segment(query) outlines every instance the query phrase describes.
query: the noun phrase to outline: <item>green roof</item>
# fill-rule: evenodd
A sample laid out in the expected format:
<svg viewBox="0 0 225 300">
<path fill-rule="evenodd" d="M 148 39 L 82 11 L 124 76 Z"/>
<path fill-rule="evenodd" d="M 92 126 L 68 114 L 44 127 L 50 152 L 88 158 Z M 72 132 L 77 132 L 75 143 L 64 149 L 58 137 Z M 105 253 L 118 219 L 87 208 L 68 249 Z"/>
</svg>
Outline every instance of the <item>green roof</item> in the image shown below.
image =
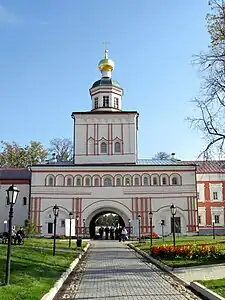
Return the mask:
<svg viewBox="0 0 225 300">
<path fill-rule="evenodd" d="M 93 88 L 106 85 L 112 85 L 116 87 L 121 88 L 121 87 L 118 81 L 111 79 L 113 78 L 106 77 L 101 78 L 100 80 L 98 80 L 93 83 L 92 88 Z"/>
</svg>

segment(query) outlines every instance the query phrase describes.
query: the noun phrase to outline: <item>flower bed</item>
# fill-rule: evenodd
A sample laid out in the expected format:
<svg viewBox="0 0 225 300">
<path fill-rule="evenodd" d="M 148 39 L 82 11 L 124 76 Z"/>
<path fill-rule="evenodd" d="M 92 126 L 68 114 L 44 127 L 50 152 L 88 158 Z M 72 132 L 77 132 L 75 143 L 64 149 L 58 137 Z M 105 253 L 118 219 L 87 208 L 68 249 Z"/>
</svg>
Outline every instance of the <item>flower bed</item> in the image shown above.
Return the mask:
<svg viewBox="0 0 225 300">
<path fill-rule="evenodd" d="M 186 259 L 199 259 L 203 260 L 208 259 L 225 259 L 225 250 L 216 245 L 197 245 L 192 244 L 188 245 L 175 246 L 171 245 L 162 245 L 150 248 L 150 253 L 154 258 L 169 259 L 179 258 Z"/>
</svg>

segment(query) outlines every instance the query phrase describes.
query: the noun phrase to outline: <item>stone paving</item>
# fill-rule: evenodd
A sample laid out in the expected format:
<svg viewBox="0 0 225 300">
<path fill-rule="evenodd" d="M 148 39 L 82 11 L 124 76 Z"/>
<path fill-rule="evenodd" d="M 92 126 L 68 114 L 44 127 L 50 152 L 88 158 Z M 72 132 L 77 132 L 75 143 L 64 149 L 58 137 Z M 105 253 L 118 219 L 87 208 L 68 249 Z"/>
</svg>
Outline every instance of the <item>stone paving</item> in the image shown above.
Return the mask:
<svg viewBox="0 0 225 300">
<path fill-rule="evenodd" d="M 86 268 L 75 296 L 73 299 L 78 299 L 83 300 L 87 299 L 110 300 L 136 300 L 143 299 L 166 300 L 175 299 L 179 300 L 190 299 L 201 299 L 173 279 L 168 275 L 150 263 L 148 263 L 140 256 L 132 250 L 128 249 L 125 245 L 116 241 L 94 241 L 87 258 Z"/>
</svg>

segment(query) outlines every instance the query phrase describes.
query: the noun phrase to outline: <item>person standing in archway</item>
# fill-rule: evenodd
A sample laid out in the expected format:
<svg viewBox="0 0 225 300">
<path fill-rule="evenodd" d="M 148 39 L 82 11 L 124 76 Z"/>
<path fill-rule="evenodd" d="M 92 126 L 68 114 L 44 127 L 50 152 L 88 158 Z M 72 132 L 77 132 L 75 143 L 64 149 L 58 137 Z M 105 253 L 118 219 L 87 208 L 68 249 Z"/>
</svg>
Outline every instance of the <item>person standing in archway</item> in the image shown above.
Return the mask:
<svg viewBox="0 0 225 300">
<path fill-rule="evenodd" d="M 127 238 L 127 231 L 125 227 L 123 227 L 122 232 L 122 241 L 124 242 Z"/>
<path fill-rule="evenodd" d="M 99 232 L 100 240 L 104 239 L 103 238 L 103 234 L 104 230 L 103 227 L 101 227 L 99 228 Z"/>
<path fill-rule="evenodd" d="M 110 232 L 110 239 L 113 240 L 114 240 L 114 229 L 111 225 Z"/>
<path fill-rule="evenodd" d="M 105 231 L 105 239 L 108 240 L 109 230 L 108 226 L 106 226 Z"/>
</svg>

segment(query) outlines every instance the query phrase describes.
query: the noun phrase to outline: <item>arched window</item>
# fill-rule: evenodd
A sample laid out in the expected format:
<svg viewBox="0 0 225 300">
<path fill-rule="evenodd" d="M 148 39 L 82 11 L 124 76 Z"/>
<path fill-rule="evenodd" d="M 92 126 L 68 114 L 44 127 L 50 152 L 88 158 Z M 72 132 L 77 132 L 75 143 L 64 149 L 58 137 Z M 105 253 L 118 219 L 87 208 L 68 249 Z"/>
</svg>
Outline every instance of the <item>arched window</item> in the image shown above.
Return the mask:
<svg viewBox="0 0 225 300">
<path fill-rule="evenodd" d="M 149 184 L 149 182 L 148 177 L 145 176 L 143 180 L 143 185 L 145 185 L 145 186 Z"/>
<path fill-rule="evenodd" d="M 53 186 L 54 184 L 54 180 L 53 176 L 49 176 L 48 179 L 47 185 L 49 186 Z"/>
<path fill-rule="evenodd" d="M 86 177 L 85 180 L 85 184 L 86 186 L 90 186 L 91 182 L 89 177 Z"/>
<path fill-rule="evenodd" d="M 69 177 L 67 179 L 67 186 L 72 186 L 72 179 L 73 178 Z"/>
<path fill-rule="evenodd" d="M 99 178 L 95 178 L 94 181 L 94 186 L 99 186 Z"/>
<path fill-rule="evenodd" d="M 177 177 L 172 177 L 172 185 L 177 185 L 178 183 Z"/>
<path fill-rule="evenodd" d="M 118 177 L 116 179 L 116 186 L 121 186 L 121 179 L 122 178 Z"/>
<path fill-rule="evenodd" d="M 106 177 L 105 179 L 104 177 L 104 186 L 109 187 L 107 186 L 112 186 L 112 179 L 110 177 Z"/>
<path fill-rule="evenodd" d="M 157 177 L 153 177 L 153 185 L 158 185 L 158 182 Z"/>
<path fill-rule="evenodd" d="M 135 177 L 134 184 L 136 186 L 140 185 L 139 184 L 139 178 L 137 177 Z"/>
<path fill-rule="evenodd" d="M 130 185 L 130 178 L 126 178 L 125 181 L 125 185 L 128 186 Z"/>
<path fill-rule="evenodd" d="M 81 183 L 82 181 L 80 177 L 77 177 L 76 180 L 76 186 L 81 186 Z"/>
<path fill-rule="evenodd" d="M 63 175 L 58 175 L 56 178 L 56 186 L 64 186 L 64 179 Z"/>
<path fill-rule="evenodd" d="M 162 178 L 162 183 L 163 185 L 167 185 L 167 178 L 165 177 Z"/>
<path fill-rule="evenodd" d="M 121 146 L 120 142 L 116 142 L 114 146 L 114 152 L 116 153 L 120 153 L 121 151 Z"/>
<path fill-rule="evenodd" d="M 103 153 L 107 153 L 107 146 L 106 142 L 102 142 L 100 148 L 100 152 Z"/>
</svg>

